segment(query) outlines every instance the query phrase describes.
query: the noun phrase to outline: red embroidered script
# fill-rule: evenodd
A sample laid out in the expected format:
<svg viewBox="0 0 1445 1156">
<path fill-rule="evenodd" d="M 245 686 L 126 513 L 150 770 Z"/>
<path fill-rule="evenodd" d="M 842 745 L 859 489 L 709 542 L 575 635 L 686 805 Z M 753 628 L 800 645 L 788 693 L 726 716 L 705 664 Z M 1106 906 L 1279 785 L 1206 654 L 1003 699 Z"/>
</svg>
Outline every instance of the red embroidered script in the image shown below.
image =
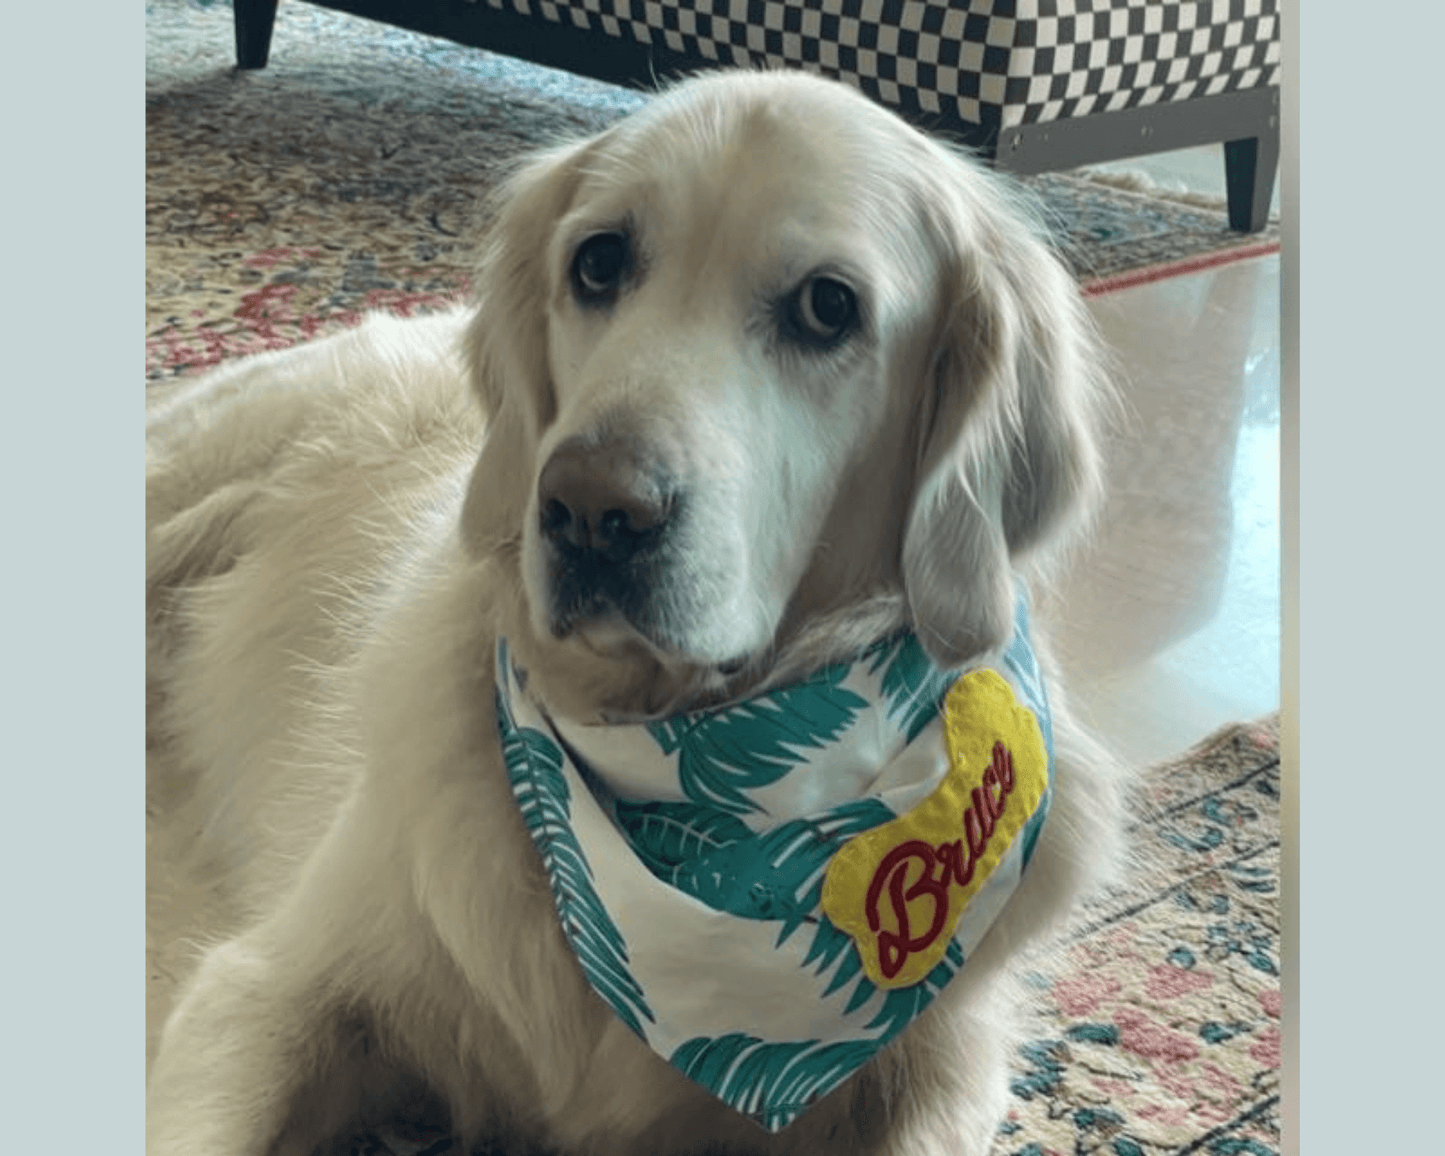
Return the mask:
<svg viewBox="0 0 1445 1156">
<path fill-rule="evenodd" d="M 885 979 L 897 976 L 910 954 L 926 950 L 937 940 L 948 918 L 950 885 L 965 886 L 971 881 L 1015 784 L 1012 754 L 1002 742 L 994 743 L 991 763 L 983 773 L 981 785 L 972 789 L 971 800 L 962 817 L 963 838 L 935 845 L 919 840 L 906 841 L 893 848 L 878 865 L 866 894 L 865 913 L 869 928 L 876 934 L 880 969 Z M 906 904 L 925 895 L 933 901 L 932 917 L 926 932 L 913 936 Z M 880 930 L 879 900 L 885 890 L 896 922 L 897 931 Z M 922 869 L 917 881 L 908 886 L 909 861 L 918 860 Z"/>
</svg>

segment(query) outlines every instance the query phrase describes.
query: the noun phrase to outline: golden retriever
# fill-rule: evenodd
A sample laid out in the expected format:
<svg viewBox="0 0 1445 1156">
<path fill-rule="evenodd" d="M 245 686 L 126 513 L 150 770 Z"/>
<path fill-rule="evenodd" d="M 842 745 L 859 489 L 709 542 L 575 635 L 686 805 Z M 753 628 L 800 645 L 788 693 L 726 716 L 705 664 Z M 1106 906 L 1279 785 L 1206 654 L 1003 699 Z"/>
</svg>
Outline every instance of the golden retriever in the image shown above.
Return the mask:
<svg viewBox="0 0 1445 1156">
<path fill-rule="evenodd" d="M 607 132 L 531 159 L 499 195 L 482 251 L 475 305 L 412 321 L 375 315 L 343 336 L 230 364 L 150 409 L 147 458 L 149 794 L 155 827 L 204 879 L 207 919 L 186 934 L 206 946 L 160 1031 L 148 1077 L 147 1148 L 151 1156 L 298 1156 L 399 1089 L 426 1087 L 444 1103 L 459 1137 L 567 1154 L 816 1153 L 957 1156 L 986 1153 L 1005 1108 L 1016 960 L 1118 861 L 1122 786 L 1118 770 L 1057 705 L 1054 807 L 1026 876 L 967 967 L 913 1026 L 789 1127 L 769 1134 L 691 1083 L 640 1042 L 588 987 L 549 904 L 546 878 L 508 786 L 495 727 L 493 648 L 505 635 L 549 713 L 585 725 L 654 718 L 796 678 L 907 625 L 938 664 L 969 665 L 1011 637 L 1015 581 L 1030 579 L 1084 522 L 1100 488 L 1101 351 L 1075 285 L 997 178 L 842 85 L 800 73 L 720 73 L 682 83 Z M 579 532 L 622 560 L 607 576 L 579 575 L 561 539 Z"/>
</svg>

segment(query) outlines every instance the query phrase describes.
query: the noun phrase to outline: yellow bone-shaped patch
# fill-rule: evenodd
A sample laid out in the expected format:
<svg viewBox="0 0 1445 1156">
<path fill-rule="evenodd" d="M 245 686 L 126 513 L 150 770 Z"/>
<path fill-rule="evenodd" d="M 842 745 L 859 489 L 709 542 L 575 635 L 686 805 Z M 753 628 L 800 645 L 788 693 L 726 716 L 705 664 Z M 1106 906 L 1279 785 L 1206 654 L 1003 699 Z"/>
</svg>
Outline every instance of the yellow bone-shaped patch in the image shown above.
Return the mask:
<svg viewBox="0 0 1445 1156">
<path fill-rule="evenodd" d="M 846 843 L 829 864 L 822 889 L 822 909 L 829 919 L 855 939 L 868 979 L 886 989 L 910 986 L 922 980 L 942 958 L 966 906 L 987 880 L 1040 802 L 1048 782 L 1047 757 L 1040 729 L 1032 712 L 1018 703 L 1006 679 L 986 668 L 963 675 L 946 694 L 942 715 L 951 769 L 937 789 L 915 809 Z"/>
</svg>

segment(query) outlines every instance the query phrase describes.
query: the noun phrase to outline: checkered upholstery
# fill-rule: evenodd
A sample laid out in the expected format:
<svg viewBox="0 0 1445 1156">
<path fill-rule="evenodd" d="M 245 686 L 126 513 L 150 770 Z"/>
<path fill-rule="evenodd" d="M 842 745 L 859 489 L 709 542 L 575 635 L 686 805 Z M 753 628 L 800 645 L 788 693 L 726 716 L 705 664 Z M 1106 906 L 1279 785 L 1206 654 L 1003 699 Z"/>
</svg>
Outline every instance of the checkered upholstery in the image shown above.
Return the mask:
<svg viewBox="0 0 1445 1156">
<path fill-rule="evenodd" d="M 798 66 L 849 81 L 879 100 L 909 112 L 954 113 L 970 123 L 1007 127 L 1279 84 L 1279 0 L 466 0 L 620 38 L 629 37 L 686 55 L 745 66 Z"/>
</svg>

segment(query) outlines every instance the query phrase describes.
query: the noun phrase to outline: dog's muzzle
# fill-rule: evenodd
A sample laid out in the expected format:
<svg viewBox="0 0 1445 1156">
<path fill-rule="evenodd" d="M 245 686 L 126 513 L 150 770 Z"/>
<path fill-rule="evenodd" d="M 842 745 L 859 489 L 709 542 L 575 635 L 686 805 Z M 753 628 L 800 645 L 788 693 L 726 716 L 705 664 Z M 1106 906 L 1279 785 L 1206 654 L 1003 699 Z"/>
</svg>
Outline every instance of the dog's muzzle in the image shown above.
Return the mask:
<svg viewBox="0 0 1445 1156">
<path fill-rule="evenodd" d="M 594 442 L 575 437 L 558 445 L 542 470 L 538 482 L 539 531 L 547 554 L 555 634 L 564 635 L 582 621 L 617 611 L 636 628 L 644 631 L 648 618 L 648 602 L 656 588 L 669 536 L 679 515 L 679 494 L 669 471 L 645 460 L 630 440 L 612 438 Z"/>
</svg>

